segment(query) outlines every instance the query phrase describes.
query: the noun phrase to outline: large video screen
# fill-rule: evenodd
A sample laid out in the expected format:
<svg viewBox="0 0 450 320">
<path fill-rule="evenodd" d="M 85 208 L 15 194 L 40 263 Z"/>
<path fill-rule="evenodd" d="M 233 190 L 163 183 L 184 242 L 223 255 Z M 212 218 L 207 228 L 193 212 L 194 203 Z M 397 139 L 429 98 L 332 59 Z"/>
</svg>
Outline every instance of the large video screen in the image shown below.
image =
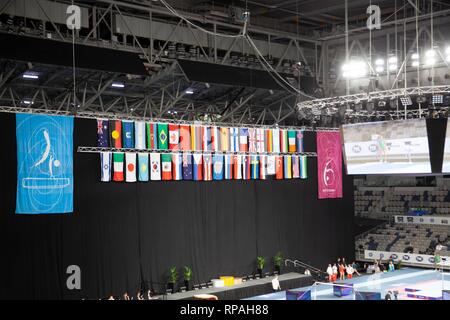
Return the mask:
<svg viewBox="0 0 450 320">
<path fill-rule="evenodd" d="M 412 120 L 406 120 L 375 122 L 344 125 L 343 130 L 344 150 L 347 169 L 347 174 L 414 174 L 431 173 L 431 167 L 426 124 L 425 119 L 414 119 Z"/>
<path fill-rule="evenodd" d="M 447 119 L 447 125 L 445 141 L 444 153 L 442 169 L 442 173 L 450 173 L 450 134 L 449 119 Z"/>
</svg>

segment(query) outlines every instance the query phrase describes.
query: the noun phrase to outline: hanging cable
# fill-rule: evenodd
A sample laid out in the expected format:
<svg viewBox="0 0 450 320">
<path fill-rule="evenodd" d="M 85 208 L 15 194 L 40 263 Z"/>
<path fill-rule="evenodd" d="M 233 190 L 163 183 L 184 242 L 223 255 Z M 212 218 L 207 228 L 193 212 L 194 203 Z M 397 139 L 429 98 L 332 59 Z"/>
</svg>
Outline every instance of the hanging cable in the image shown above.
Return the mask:
<svg viewBox="0 0 450 320">
<path fill-rule="evenodd" d="M 186 22 L 188 24 L 206 33 L 211 35 L 229 38 L 243 38 L 246 32 L 247 24 L 247 19 L 244 23 L 244 26 L 242 32 L 241 32 L 237 35 L 222 34 L 222 33 L 213 32 L 203 28 L 196 24 L 192 22 L 188 19 L 183 16 L 179 13 L 171 6 L 164 0 L 160 0 L 160 1 L 172 14 Z"/>
<path fill-rule="evenodd" d="M 75 111 L 77 107 L 76 90 L 76 66 L 75 47 L 75 25 L 72 30 L 72 59 L 73 67 L 72 65 L 73 81 L 73 106 L 75 109 Z M 74 1 L 72 0 L 71 4 L 74 5 Z"/>
</svg>

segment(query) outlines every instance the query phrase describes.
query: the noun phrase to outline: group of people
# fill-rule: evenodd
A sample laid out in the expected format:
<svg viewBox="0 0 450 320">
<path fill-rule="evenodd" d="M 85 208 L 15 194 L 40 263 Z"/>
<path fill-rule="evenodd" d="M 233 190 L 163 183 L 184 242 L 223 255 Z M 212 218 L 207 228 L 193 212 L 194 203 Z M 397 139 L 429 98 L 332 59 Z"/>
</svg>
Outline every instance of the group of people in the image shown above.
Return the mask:
<svg viewBox="0 0 450 320">
<path fill-rule="evenodd" d="M 364 269 L 368 273 L 374 273 L 387 272 L 391 272 L 395 271 L 395 266 L 393 262 L 393 260 L 389 260 L 387 268 L 386 267 L 382 262 L 381 259 L 379 260 L 375 260 L 373 264 L 365 264 Z"/>
<path fill-rule="evenodd" d="M 345 258 L 338 258 L 336 262 L 333 264 L 329 264 L 326 271 L 328 275 L 328 278 L 329 282 L 333 282 L 337 281 L 339 275 L 339 280 L 351 279 L 353 276 L 353 274 L 360 275 L 358 272 L 358 265 L 354 262 L 350 264 L 346 264 Z"/>
<path fill-rule="evenodd" d="M 135 297 L 131 296 L 131 298 L 128 294 L 128 292 L 124 293 L 122 297 L 116 297 L 112 295 L 110 296 L 109 297 L 107 300 L 151 300 L 158 299 L 154 297 L 154 295 L 151 290 L 148 290 L 148 291 L 146 294 L 141 291 L 138 291 Z"/>
</svg>

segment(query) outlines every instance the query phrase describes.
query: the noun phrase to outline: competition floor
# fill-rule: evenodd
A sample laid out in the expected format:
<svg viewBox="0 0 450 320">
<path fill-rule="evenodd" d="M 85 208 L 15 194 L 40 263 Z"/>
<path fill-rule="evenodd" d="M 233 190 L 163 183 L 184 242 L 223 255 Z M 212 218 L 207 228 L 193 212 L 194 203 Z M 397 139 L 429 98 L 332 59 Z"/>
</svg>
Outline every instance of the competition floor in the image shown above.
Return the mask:
<svg viewBox="0 0 450 320">
<path fill-rule="evenodd" d="M 345 283 L 352 284 L 356 292 L 361 291 L 380 292 L 383 300 L 387 291 L 399 291 L 398 300 L 440 300 L 442 296 L 442 290 L 450 290 L 450 273 L 442 273 L 438 271 L 428 269 L 408 268 L 404 268 L 394 272 L 368 275 L 364 275 L 343 281 Z M 311 295 L 313 300 L 355 300 L 355 295 L 340 297 L 334 296 L 332 286 L 325 284 L 316 284 L 312 286 L 295 289 L 290 291 L 302 291 L 311 290 Z M 286 300 L 286 292 L 282 291 L 274 293 L 253 297 L 245 300 Z"/>
</svg>

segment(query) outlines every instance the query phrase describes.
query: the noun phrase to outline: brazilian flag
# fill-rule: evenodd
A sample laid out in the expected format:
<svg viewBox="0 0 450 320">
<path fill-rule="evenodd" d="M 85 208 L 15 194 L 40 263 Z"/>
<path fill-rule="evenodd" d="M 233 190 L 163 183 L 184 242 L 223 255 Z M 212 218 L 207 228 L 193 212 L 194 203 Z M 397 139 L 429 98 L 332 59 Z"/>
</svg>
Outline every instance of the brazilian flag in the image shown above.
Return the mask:
<svg viewBox="0 0 450 320">
<path fill-rule="evenodd" d="M 158 149 L 161 150 L 167 150 L 168 148 L 168 124 L 159 123 L 158 126 Z"/>
</svg>

